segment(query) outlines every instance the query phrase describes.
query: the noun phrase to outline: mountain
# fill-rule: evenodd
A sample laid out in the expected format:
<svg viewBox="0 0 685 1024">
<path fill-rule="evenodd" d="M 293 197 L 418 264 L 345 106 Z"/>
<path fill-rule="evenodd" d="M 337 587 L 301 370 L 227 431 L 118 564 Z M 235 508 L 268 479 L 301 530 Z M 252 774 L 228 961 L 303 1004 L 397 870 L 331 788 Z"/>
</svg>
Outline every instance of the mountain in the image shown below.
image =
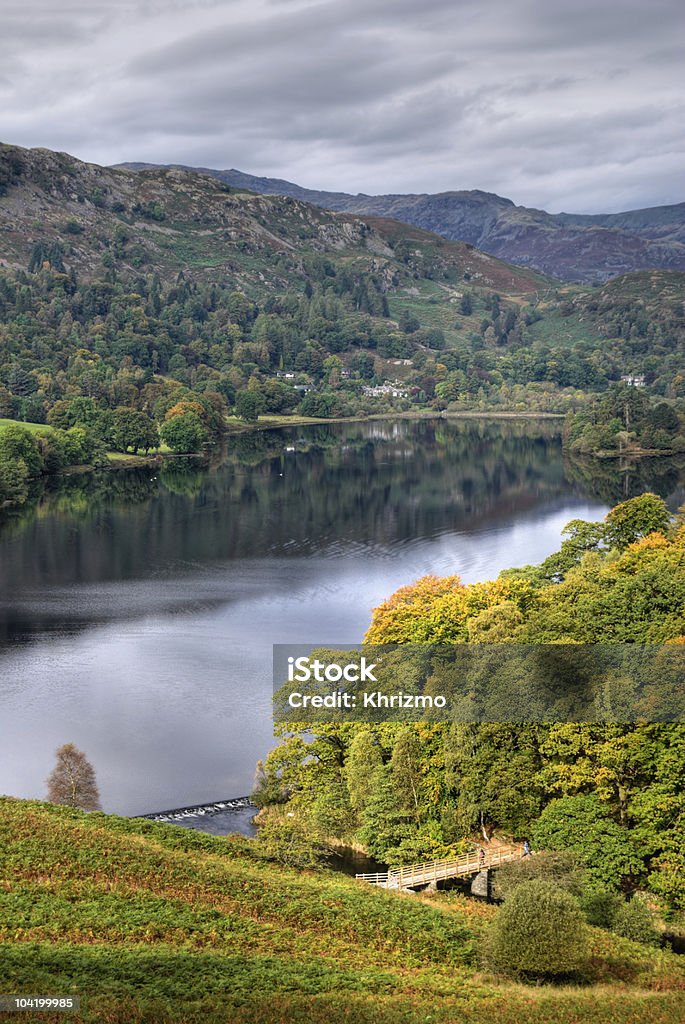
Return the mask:
<svg viewBox="0 0 685 1024">
<path fill-rule="evenodd" d="M 140 174 L 124 168 L 103 168 L 50 150 L 0 146 L 0 264 L 25 268 L 37 243 L 47 248 L 57 240 L 66 250 L 65 263 L 90 277 L 111 266 L 175 276 L 186 268 L 206 278 L 230 276 L 245 291 L 263 290 L 266 281 L 284 287 L 296 277 L 303 281 L 303 259 L 324 254 L 336 260 L 363 259 L 368 269 L 398 283 L 417 276 L 410 257 L 420 251 L 430 277 L 465 280 L 506 292 L 530 293 L 544 283 L 539 274 L 507 265 L 461 242 L 448 243 L 433 234 L 388 219 L 336 213 L 280 194 L 261 195 L 248 192 L 242 182 L 230 187 L 212 175 L 176 168 L 143 169 Z"/>
<path fill-rule="evenodd" d="M 258 194 L 210 175 L 174 168 L 133 170 L 89 165 L 62 153 L 0 146 L 0 417 L 69 426 L 95 418 L 105 441 L 120 436 L 99 413 L 140 412 L 164 426 L 170 408 L 183 410 L 183 401 L 206 401 L 205 429 L 212 437 L 231 408 L 242 421 L 266 414 L 331 418 L 424 406 L 439 410 L 502 408 L 517 411 L 566 412 L 583 392 L 603 389 L 626 374 L 643 375 L 656 394 L 685 398 L 683 378 L 685 273 L 665 269 L 624 275 L 598 287 L 567 285 L 399 220 L 327 210 L 292 196 Z M 174 443 L 190 445 L 189 434 Z"/>
<path fill-rule="evenodd" d="M 471 365 L 468 353 L 493 323 L 486 343 L 522 336 L 517 325 L 529 303 L 555 289 L 557 283 L 535 272 L 511 266 L 476 249 L 391 219 L 334 212 L 289 197 L 261 195 L 228 185 L 211 176 L 174 169 L 131 170 L 104 168 L 47 150 L 0 146 L 0 418 L 71 426 L 103 411 L 132 410 L 166 423 L 167 400 L 181 393 L 212 397 L 204 426 L 212 437 L 230 407 L 243 419 L 271 413 L 326 418 L 370 412 L 432 399 L 440 376 L 453 367 Z M 490 379 L 479 357 L 471 383 L 477 394 Z M 77 395 L 89 399 L 88 412 L 71 402 Z M 116 433 L 105 423 L 100 433 L 114 444 Z M 384 381 L 400 379 L 402 388 L 384 388 Z"/>
<path fill-rule="evenodd" d="M 202 173 L 211 175 L 230 185 L 260 193 L 285 195 L 336 211 L 343 211 L 363 216 L 374 215 L 393 218 L 439 234 L 449 239 L 462 241 L 509 262 L 534 269 L 564 280 L 595 284 L 625 273 L 647 269 L 685 270 L 685 203 L 614 214 L 582 215 L 561 213 L 554 215 L 544 211 L 515 205 L 511 200 L 479 190 L 446 192 L 437 194 L 380 195 L 372 196 L 310 190 L 280 179 L 257 177 L 239 171 L 198 168 Z M 155 165 L 130 163 L 122 165 L 138 171 Z"/>
</svg>

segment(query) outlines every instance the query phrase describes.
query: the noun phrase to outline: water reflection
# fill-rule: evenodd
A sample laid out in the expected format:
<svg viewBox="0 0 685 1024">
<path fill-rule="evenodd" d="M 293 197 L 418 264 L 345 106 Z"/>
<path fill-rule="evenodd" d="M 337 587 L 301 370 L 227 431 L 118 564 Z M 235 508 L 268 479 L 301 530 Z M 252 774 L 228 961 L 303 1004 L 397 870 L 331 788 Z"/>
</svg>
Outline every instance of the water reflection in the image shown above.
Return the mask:
<svg viewBox="0 0 685 1024">
<path fill-rule="evenodd" d="M 396 588 L 425 573 L 460 573 L 465 580 L 488 578 L 509 565 L 539 561 L 558 546 L 560 529 L 571 517 L 599 518 L 610 501 L 610 467 L 598 493 L 591 477 L 563 462 L 556 423 L 447 421 L 383 422 L 249 433 L 232 440 L 221 466 L 209 473 L 173 462 L 158 472 L 99 474 L 67 479 L 60 488 L 34 497 L 35 504 L 4 524 L 0 546 L 0 792 L 41 797 L 55 747 L 70 740 L 85 749 L 96 767 L 105 809 L 129 814 L 203 802 L 218 795 L 242 795 L 251 789 L 255 761 L 273 744 L 270 704 L 271 644 L 276 643 L 342 643 L 358 641 L 368 624 L 371 608 Z M 676 491 L 683 476 L 678 471 L 666 483 Z"/>
</svg>

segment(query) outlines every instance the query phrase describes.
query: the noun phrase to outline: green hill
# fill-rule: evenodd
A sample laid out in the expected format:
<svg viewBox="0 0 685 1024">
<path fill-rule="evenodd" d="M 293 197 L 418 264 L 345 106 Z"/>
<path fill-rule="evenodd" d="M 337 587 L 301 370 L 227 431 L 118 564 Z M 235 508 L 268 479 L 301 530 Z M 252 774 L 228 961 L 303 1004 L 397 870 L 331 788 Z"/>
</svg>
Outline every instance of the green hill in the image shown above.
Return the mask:
<svg viewBox="0 0 685 1024">
<path fill-rule="evenodd" d="M 382 892 L 331 872 L 294 872 L 259 859 L 253 842 L 238 837 L 216 838 L 177 828 L 4 798 L 0 802 L 0 988 L 3 993 L 80 995 L 83 1022 L 241 1022 L 255 1024 L 366 1022 L 376 1024 L 497 1020 L 503 1024 L 526 1022 L 573 1024 L 580 1020 L 604 1024 L 673 1024 L 685 1014 L 685 969 L 680 959 L 595 932 L 593 957 L 585 987 L 550 989 L 493 983 L 477 971 L 477 947 L 484 920 L 495 911 L 467 901 L 446 900 L 433 905 L 417 897 Z M 64 1014 L 22 1014 L 21 1020 L 65 1021 Z"/>
<path fill-rule="evenodd" d="M 180 169 L 129 170 L 98 167 L 59 153 L 0 145 L 0 417 L 53 425 L 64 430 L 79 426 L 106 449 L 148 451 L 162 439 L 177 453 L 197 452 L 219 441 L 229 413 L 251 422 L 261 416 L 296 415 L 323 419 L 429 407 L 435 411 L 492 410 L 565 413 L 627 374 L 644 374 L 647 388 L 671 401 L 685 398 L 683 374 L 685 273 L 659 271 L 623 276 L 601 289 L 567 286 L 421 228 L 376 216 L 331 212 L 289 196 L 258 195 L 208 176 Z"/>
</svg>

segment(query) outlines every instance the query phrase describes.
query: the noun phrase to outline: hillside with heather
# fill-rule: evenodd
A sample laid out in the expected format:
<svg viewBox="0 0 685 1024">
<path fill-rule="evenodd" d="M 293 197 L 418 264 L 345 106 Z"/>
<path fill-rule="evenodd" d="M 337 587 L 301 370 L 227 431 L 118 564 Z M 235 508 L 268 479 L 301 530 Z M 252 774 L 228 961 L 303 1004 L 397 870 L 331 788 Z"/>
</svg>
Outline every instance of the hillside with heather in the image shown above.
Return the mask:
<svg viewBox="0 0 685 1024">
<path fill-rule="evenodd" d="M 516 205 L 509 199 L 481 190 L 458 190 L 432 194 L 355 195 L 304 188 L 284 180 L 250 175 L 234 169 L 220 170 L 201 168 L 203 173 L 210 174 L 234 187 L 247 188 L 258 193 L 285 195 L 332 210 L 349 212 L 361 216 L 375 215 L 393 218 L 432 231 L 449 239 L 467 242 L 486 252 L 520 266 L 529 267 L 564 280 L 589 283 L 597 283 L 622 274 L 645 269 L 685 270 L 685 203 L 610 214 L 551 214 L 543 210 Z M 124 166 L 140 170 L 153 165 L 131 163 Z"/>
<path fill-rule="evenodd" d="M 182 829 L 32 802 L 1 799 L 0 804 L 0 894 L 3 991 L 80 997 L 83 1024 L 200 1021 L 265 1024 L 360 1021 L 364 1024 L 476 1022 L 495 1017 L 503 1023 L 574 1024 L 580 1019 L 596 1024 L 632 1024 L 635 1020 L 672 1024 L 685 1008 L 683 968 L 679 958 L 596 928 L 588 929 L 588 961 L 579 985 L 553 989 L 497 980 L 477 970 L 486 932 L 497 910 L 453 895 L 431 900 L 379 890 L 328 871 L 298 871 L 272 863 L 255 843 L 237 837 L 215 838 Z M 64 1013 L 23 1014 L 24 1018 L 53 1024 L 64 1019 Z"/>
</svg>

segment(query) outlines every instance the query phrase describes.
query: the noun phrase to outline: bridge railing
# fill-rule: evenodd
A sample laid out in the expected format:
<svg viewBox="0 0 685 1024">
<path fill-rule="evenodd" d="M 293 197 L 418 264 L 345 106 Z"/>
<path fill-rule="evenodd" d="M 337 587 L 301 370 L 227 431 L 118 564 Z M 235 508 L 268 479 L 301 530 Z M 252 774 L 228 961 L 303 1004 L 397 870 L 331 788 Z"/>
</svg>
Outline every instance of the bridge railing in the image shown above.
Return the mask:
<svg viewBox="0 0 685 1024">
<path fill-rule="evenodd" d="M 522 857 L 522 847 L 505 844 L 494 849 L 485 850 L 484 858 L 477 848 L 455 859 L 447 859 L 411 865 L 387 872 L 357 874 L 355 879 L 390 888 L 407 888 L 413 885 L 428 884 L 449 878 L 476 873 L 483 869 L 496 867 L 503 863 Z"/>
</svg>

